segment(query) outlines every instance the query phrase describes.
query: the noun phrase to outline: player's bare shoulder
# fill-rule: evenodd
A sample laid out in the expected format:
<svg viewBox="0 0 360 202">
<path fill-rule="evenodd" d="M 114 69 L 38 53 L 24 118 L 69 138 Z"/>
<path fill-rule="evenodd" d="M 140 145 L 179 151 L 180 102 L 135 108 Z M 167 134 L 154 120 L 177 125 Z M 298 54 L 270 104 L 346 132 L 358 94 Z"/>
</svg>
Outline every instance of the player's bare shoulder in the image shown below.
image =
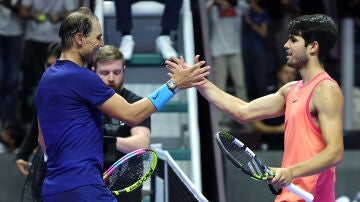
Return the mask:
<svg viewBox="0 0 360 202">
<path fill-rule="evenodd" d="M 335 81 L 331 80 L 324 80 L 314 89 L 313 98 L 326 99 L 326 98 L 331 99 L 343 99 L 343 97 L 342 92 L 340 87 Z"/>
<path fill-rule="evenodd" d="M 310 106 L 313 108 L 315 107 L 318 111 L 322 109 L 324 110 L 333 109 L 339 109 L 341 110 L 343 106 L 343 95 L 341 89 L 337 83 L 335 81 L 331 80 L 324 80 L 315 88 L 311 98 Z"/>
<path fill-rule="evenodd" d="M 290 82 L 281 87 L 278 91 L 278 93 L 279 93 L 283 96 L 285 97 L 288 91 L 295 85 L 297 85 L 295 84 L 299 82 L 297 81 L 294 81 Z"/>
</svg>

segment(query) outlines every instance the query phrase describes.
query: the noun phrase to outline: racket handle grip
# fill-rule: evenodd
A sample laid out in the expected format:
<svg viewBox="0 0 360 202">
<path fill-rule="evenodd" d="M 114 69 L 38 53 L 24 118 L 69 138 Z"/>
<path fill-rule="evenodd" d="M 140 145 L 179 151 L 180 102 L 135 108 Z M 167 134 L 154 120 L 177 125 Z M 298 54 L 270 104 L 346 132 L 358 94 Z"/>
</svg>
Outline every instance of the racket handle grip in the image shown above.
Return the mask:
<svg viewBox="0 0 360 202">
<path fill-rule="evenodd" d="M 292 183 L 288 185 L 284 188 L 287 188 L 288 190 L 302 198 L 307 202 L 312 202 L 314 198 L 314 196 L 310 193 L 306 191 Z"/>
</svg>

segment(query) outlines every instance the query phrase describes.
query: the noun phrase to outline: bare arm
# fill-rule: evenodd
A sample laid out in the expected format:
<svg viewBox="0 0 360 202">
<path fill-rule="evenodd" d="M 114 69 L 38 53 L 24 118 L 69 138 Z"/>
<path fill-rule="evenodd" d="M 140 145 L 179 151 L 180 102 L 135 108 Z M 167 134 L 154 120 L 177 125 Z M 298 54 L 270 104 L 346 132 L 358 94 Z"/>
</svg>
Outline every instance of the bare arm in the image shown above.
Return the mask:
<svg viewBox="0 0 360 202">
<path fill-rule="evenodd" d="M 30 8 L 27 6 L 21 5 L 19 9 L 19 15 L 22 17 L 30 20 L 34 20 L 38 22 L 41 22 L 41 20 L 39 20 L 39 15 L 40 17 L 41 13 L 32 13 L 30 12 Z"/>
<path fill-rule="evenodd" d="M 285 101 L 285 97 L 286 91 L 295 83 L 290 83 L 282 87 L 278 92 L 259 98 L 248 103 L 220 89 L 208 80 L 205 80 L 204 84 L 195 86 L 197 90 L 201 93 L 204 98 L 208 100 L 211 104 L 230 117 L 235 120 L 241 123 L 245 123 L 266 118 L 270 118 L 284 114 Z M 174 69 L 187 68 L 190 66 L 185 63 L 181 64 L 179 58 L 171 57 L 174 62 L 166 61 L 167 67 L 170 71 L 174 71 Z M 198 60 L 199 56 L 194 57 L 195 62 Z M 172 78 L 172 73 L 168 75 Z"/>
<path fill-rule="evenodd" d="M 310 107 L 318 112 L 318 118 L 317 123 L 320 127 L 326 147 L 323 150 L 312 158 L 304 162 L 285 168 L 280 168 L 276 169 L 276 177 L 270 182 L 279 188 L 287 185 L 291 182 L 293 178 L 307 176 L 315 174 L 330 168 L 338 164 L 342 161 L 344 149 L 343 146 L 343 131 L 342 120 L 343 100 L 343 96 L 339 87 L 334 83 L 330 81 L 324 81 L 314 91 L 311 101 Z"/>
<path fill-rule="evenodd" d="M 150 129 L 146 127 L 142 126 L 138 126 L 131 128 L 131 132 L 130 130 L 131 136 L 129 137 L 116 137 L 116 146 L 117 150 L 123 153 L 128 153 L 135 150 L 143 148 L 148 148 L 150 143 Z"/>
<path fill-rule="evenodd" d="M 137 125 L 148 117 L 157 110 L 152 103 L 147 97 L 140 100 L 131 104 L 127 102 L 124 98 L 117 94 L 114 94 L 113 96 L 103 103 L 98 107 L 102 112 L 110 116 L 123 121 L 127 124 L 131 126 Z M 184 89 L 199 85 L 202 85 L 205 81 L 205 77 L 209 75 L 209 67 L 200 68 L 205 62 L 201 61 L 186 69 L 182 68 L 175 69 L 172 79 L 174 80 L 177 85 L 179 89 Z M 178 62 L 183 62 L 182 57 Z"/>
<path fill-rule="evenodd" d="M 136 102 L 129 104 L 124 98 L 117 94 L 114 94 L 113 96 L 103 103 L 98 107 L 102 112 L 110 116 L 122 121 L 131 126 L 133 126 L 137 125 L 147 118 L 149 116 L 156 111 L 156 109 L 152 103 L 148 98 L 144 98 Z"/>
<path fill-rule="evenodd" d="M 31 19 L 36 17 L 33 15 L 31 15 L 30 10 L 28 6 L 21 5 L 19 11 L 19 15 L 24 18 Z"/>
<path fill-rule="evenodd" d="M 241 123 L 245 123 L 257 120 L 261 120 L 267 118 L 271 118 L 283 114 L 284 110 L 285 99 L 283 95 L 279 92 L 261 97 L 250 102 L 246 102 L 234 96 L 223 91 L 217 87 L 209 81 L 203 85 L 197 87 L 197 90 L 213 105 L 221 111 L 233 119 Z"/>
<path fill-rule="evenodd" d="M 26 176 L 30 173 L 29 172 L 27 168 L 31 166 L 31 162 L 23 160 L 24 159 L 17 159 L 15 162 L 15 164 L 21 173 Z"/>
</svg>

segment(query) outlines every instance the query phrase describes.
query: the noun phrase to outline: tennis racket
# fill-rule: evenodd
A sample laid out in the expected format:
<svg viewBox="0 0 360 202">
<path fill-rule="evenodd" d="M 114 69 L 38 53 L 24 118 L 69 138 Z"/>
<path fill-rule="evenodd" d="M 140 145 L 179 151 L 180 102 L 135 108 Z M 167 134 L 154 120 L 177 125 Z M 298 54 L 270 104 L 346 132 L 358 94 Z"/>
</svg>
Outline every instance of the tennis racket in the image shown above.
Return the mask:
<svg viewBox="0 0 360 202">
<path fill-rule="evenodd" d="M 217 133 L 215 138 L 218 145 L 221 150 L 225 155 L 232 163 L 236 167 L 252 178 L 258 180 L 266 181 L 272 179 L 275 175 L 266 165 L 262 163 L 260 159 L 256 156 L 254 152 L 249 149 L 246 145 L 236 138 L 227 132 L 221 131 Z M 287 189 L 302 198 L 307 202 L 311 202 L 314 198 L 312 194 L 307 192 L 299 187 L 291 183 L 290 185 L 286 186 Z M 269 184 L 270 188 L 273 189 L 271 185 Z"/>
<path fill-rule="evenodd" d="M 142 186 L 142 185 L 152 174 L 155 171 L 157 163 L 157 154 L 153 150 L 149 149 L 139 149 L 134 151 L 127 154 L 118 160 L 104 172 L 103 176 L 103 180 L 105 184 L 110 190 L 113 194 L 118 195 L 125 192 L 130 192 Z"/>
</svg>

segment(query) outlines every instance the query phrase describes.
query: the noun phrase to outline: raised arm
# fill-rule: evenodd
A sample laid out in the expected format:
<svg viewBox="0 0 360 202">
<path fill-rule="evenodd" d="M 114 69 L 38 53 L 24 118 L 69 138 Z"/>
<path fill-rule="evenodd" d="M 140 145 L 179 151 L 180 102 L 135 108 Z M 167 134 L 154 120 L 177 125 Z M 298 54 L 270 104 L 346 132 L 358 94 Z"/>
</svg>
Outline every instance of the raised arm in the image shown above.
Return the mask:
<svg viewBox="0 0 360 202">
<path fill-rule="evenodd" d="M 233 119 L 241 123 L 246 123 L 267 118 L 275 117 L 283 114 L 284 112 L 285 100 L 284 95 L 278 92 L 261 97 L 250 102 L 246 102 L 220 89 L 208 80 L 205 84 L 196 87 L 199 92 L 214 106 L 221 111 Z"/>
<path fill-rule="evenodd" d="M 235 120 L 241 123 L 245 123 L 266 118 L 271 118 L 283 114 L 284 110 L 285 102 L 285 91 L 291 86 L 289 85 L 285 86 L 277 92 L 257 99 L 251 102 L 246 102 L 220 89 L 208 80 L 207 79 L 198 85 L 195 86 L 197 90 L 201 93 L 204 98 L 208 100 L 211 104 L 230 117 Z M 166 61 L 167 67 L 170 71 L 181 68 L 189 68 L 189 65 L 185 63 L 182 63 L 180 59 L 173 57 L 171 61 Z M 199 56 L 194 57 L 195 62 L 198 60 Z M 173 78 L 173 74 L 169 73 L 170 78 Z"/>
<path fill-rule="evenodd" d="M 160 109 L 166 102 L 172 98 L 176 91 L 170 91 L 168 86 L 165 84 L 145 98 L 131 104 L 130 104 L 123 98 L 119 95 L 115 94 L 105 102 L 98 107 L 104 113 L 110 116 L 123 121 L 127 124 L 131 126 L 137 125 L 154 112 Z M 203 84 L 206 80 L 205 77 L 209 75 L 209 67 L 200 68 L 206 62 L 200 61 L 194 65 L 187 68 L 182 68 L 174 69 L 172 79 L 180 90 Z M 184 59 L 179 60 L 180 61 Z"/>
</svg>

